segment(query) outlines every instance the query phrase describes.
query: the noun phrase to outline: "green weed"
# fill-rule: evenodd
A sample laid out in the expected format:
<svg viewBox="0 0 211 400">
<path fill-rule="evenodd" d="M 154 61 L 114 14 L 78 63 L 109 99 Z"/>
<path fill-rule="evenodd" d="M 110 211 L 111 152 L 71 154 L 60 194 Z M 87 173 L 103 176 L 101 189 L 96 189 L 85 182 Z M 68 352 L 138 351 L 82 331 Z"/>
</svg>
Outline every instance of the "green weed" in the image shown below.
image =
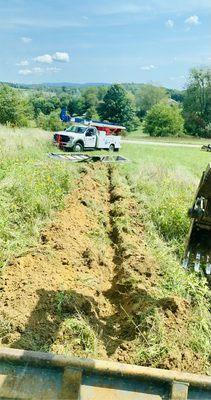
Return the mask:
<svg viewBox="0 0 211 400">
<path fill-rule="evenodd" d="M 73 339 L 72 345 L 78 345 L 88 354 L 94 354 L 96 353 L 96 349 L 97 339 L 94 331 L 90 326 L 87 320 L 80 314 L 72 318 L 69 318 L 65 320 L 64 324 L 64 328 L 66 333 L 69 331 L 72 336 L 73 336 L 72 341 Z"/>
</svg>

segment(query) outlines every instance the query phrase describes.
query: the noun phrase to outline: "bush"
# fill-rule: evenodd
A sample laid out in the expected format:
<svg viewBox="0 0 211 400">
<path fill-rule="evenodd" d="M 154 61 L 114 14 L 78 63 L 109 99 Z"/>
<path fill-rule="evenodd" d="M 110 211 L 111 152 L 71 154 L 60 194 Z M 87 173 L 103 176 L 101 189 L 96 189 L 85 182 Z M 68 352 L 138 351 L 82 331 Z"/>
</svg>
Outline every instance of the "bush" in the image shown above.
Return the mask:
<svg viewBox="0 0 211 400">
<path fill-rule="evenodd" d="M 49 115 L 45 115 L 42 113 L 40 113 L 37 119 L 37 126 L 40 127 L 45 130 L 56 131 L 64 130 L 64 129 L 66 126 L 66 124 L 61 121 L 59 116 L 58 112 L 54 111 L 55 112 L 51 112 Z"/>
<path fill-rule="evenodd" d="M 151 109 L 147 114 L 144 124 L 144 132 L 152 136 L 181 136 L 184 132 L 184 120 L 180 108 L 176 105 L 169 105 L 163 102 L 160 102 L 151 108 Z"/>
<path fill-rule="evenodd" d="M 34 94 L 30 97 L 30 101 L 32 105 L 35 118 L 37 118 L 40 113 L 42 113 L 46 115 L 48 115 L 53 111 L 57 109 L 60 109 L 61 104 L 60 99 L 56 96 L 52 96 L 41 94 Z"/>
<path fill-rule="evenodd" d="M 9 124 L 12 126 L 22 127 L 23 126 L 27 126 L 31 118 L 33 113 L 28 101 L 22 94 L 19 90 L 11 88 L 7 85 L 0 85 L 0 124 Z"/>
<path fill-rule="evenodd" d="M 211 138 L 211 123 L 208 123 L 205 128 L 204 133 L 204 137 L 209 138 Z"/>
</svg>

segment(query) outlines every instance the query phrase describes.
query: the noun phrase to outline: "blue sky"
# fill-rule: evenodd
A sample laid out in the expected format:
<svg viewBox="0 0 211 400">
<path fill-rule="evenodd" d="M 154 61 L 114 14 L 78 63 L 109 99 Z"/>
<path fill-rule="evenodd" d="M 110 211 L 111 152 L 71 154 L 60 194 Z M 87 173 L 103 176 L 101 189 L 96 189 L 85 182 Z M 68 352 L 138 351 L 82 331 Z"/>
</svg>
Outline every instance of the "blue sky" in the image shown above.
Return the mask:
<svg viewBox="0 0 211 400">
<path fill-rule="evenodd" d="M 26 83 L 55 82 L 148 82 L 179 88 L 184 87 L 188 71 L 195 66 L 211 66 L 211 0 L 79 0 L 0 0 L 0 41 L 1 45 L 0 62 L 0 81 L 6 81 Z"/>
</svg>

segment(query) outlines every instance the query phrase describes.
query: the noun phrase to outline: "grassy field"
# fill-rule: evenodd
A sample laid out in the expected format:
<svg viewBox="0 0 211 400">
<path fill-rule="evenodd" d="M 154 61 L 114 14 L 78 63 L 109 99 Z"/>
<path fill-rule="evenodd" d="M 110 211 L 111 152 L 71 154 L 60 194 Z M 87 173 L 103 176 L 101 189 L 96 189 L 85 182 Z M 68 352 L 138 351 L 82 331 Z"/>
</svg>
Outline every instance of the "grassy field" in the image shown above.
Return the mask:
<svg viewBox="0 0 211 400">
<path fill-rule="evenodd" d="M 39 238 L 39 234 L 41 229 L 48 219 L 52 217 L 54 210 L 61 209 L 63 205 L 64 195 L 70 191 L 77 171 L 71 169 L 70 165 L 54 163 L 47 157 L 48 152 L 55 150 L 51 144 L 50 135 L 43 131 L 36 129 L 12 129 L 0 127 L 0 206 L 1 210 L 0 233 L 0 267 L 6 265 L 14 255 L 22 254 L 26 249 L 36 244 Z"/>
<path fill-rule="evenodd" d="M 155 283 L 156 289 L 150 288 L 147 294 L 142 287 L 140 294 L 136 280 L 130 277 L 130 290 L 136 292 L 146 306 L 145 312 L 131 320 L 143 339 L 138 342 L 137 347 L 136 362 L 145 365 L 160 366 L 167 355 L 171 356 L 173 346 L 178 357 L 182 347 L 203 360 L 203 367 L 198 367 L 199 371 L 207 371 L 210 345 L 210 321 L 209 306 L 210 294 L 205 279 L 197 277 L 194 273 L 187 275 L 180 265 L 180 260 L 184 250 L 184 245 L 190 222 L 187 217 L 187 209 L 192 204 L 199 180 L 211 157 L 209 153 L 204 153 L 194 148 L 169 148 L 165 147 L 128 145 L 124 144 L 121 153 L 130 159 L 130 163 L 113 168 L 109 191 L 113 187 L 110 200 L 120 198 L 120 202 L 116 200 L 107 216 L 114 223 L 113 250 L 118 246 L 122 250 L 123 237 L 127 244 L 126 233 L 133 232 L 137 217 L 133 215 L 132 203 L 134 198 L 138 209 L 137 221 L 143 224 L 147 251 L 153 258 L 160 269 L 160 275 Z M 51 145 L 49 133 L 38 130 L 13 130 L 0 128 L 1 149 L 0 191 L 1 219 L 0 228 L 1 266 L 7 265 L 13 257 L 21 254 L 38 243 L 41 230 L 50 219 L 54 219 L 55 211 L 65 208 L 65 195 L 71 192 L 83 166 L 53 161 L 47 157 L 47 153 L 56 149 Z M 180 320 L 184 330 L 175 324 L 173 333 L 166 325 L 166 315 L 161 306 L 162 302 L 169 303 L 178 309 L 178 313 L 183 315 L 179 307 L 187 308 L 189 315 L 186 322 Z M 84 325 L 77 325 L 75 320 L 69 329 L 73 331 L 84 331 Z M 95 172 L 94 179 L 100 184 L 103 175 Z M 100 221 L 104 233 L 106 223 L 104 222 L 101 209 Z M 92 213 L 97 211 L 93 200 L 87 207 L 93 207 Z M 108 183 L 101 182 L 104 191 Z M 176 314 L 171 318 L 179 319 Z M 123 252 L 128 252 L 127 245 Z M 128 264 L 124 268 L 128 272 Z M 128 201 L 129 207 L 124 208 Z M 102 243 L 100 235 L 100 249 Z"/>
<path fill-rule="evenodd" d="M 125 139 L 131 139 L 153 141 L 163 142 L 172 143 L 191 144 L 196 144 L 200 145 L 207 144 L 211 143 L 211 139 L 207 139 L 198 137 L 188 136 L 190 135 L 185 135 L 182 137 L 172 137 L 174 136 L 166 137 L 152 137 L 147 134 L 143 133 L 143 129 L 141 125 L 136 131 L 131 132 L 127 133 Z"/>
<path fill-rule="evenodd" d="M 140 199 L 143 203 L 158 231 L 168 243 L 176 246 L 175 250 L 178 254 L 182 254 L 184 240 L 188 230 L 189 225 L 189 221 L 187 217 L 187 210 L 192 204 L 199 181 L 203 171 L 207 166 L 211 159 L 210 153 L 202 152 L 196 148 L 175 148 L 150 146 L 146 145 L 138 146 L 124 144 L 122 150 L 124 155 L 130 159 L 131 163 L 124 167 L 123 171 L 128 176 L 130 183 L 136 190 Z"/>
</svg>

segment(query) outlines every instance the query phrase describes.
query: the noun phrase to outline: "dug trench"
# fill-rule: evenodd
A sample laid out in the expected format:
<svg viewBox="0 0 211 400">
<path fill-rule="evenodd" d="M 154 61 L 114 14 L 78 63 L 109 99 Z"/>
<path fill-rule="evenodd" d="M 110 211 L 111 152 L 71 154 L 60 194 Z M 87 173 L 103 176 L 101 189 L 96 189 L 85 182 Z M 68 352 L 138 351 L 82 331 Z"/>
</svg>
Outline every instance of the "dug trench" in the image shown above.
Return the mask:
<svg viewBox="0 0 211 400">
<path fill-rule="evenodd" d="M 9 266 L 4 270 L 1 279 L 0 342 L 2 347 L 11 347 L 23 349 L 44 351 L 86 357 L 92 357 L 170 369 L 188 370 L 194 372 L 205 372 L 206 362 L 199 354 L 195 354 L 188 344 L 189 326 L 188 322 L 191 317 L 191 306 L 183 299 L 176 297 L 163 297 L 159 288 L 159 283 L 162 278 L 162 274 L 156 260 L 150 255 L 145 242 L 145 236 L 140 207 L 126 182 L 121 178 L 117 168 L 96 163 L 82 168 L 80 177 L 74 190 L 67 199 L 65 209 L 58 213 L 54 221 L 42 232 L 39 245 L 27 254 L 11 261 Z"/>
</svg>

